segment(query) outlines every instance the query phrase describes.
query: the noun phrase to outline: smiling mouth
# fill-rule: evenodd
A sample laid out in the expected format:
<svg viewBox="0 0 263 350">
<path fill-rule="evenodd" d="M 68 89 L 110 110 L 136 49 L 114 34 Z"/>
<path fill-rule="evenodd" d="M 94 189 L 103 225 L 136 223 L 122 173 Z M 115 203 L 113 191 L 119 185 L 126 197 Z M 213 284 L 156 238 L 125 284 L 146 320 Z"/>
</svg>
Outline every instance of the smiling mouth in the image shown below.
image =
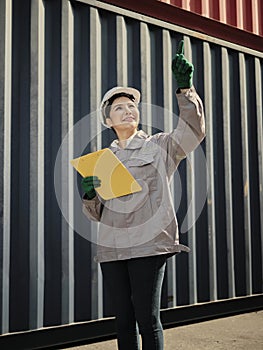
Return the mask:
<svg viewBox="0 0 263 350">
<path fill-rule="evenodd" d="M 122 120 L 124 121 L 135 121 L 135 118 L 130 116 L 131 117 L 127 117 Z"/>
</svg>

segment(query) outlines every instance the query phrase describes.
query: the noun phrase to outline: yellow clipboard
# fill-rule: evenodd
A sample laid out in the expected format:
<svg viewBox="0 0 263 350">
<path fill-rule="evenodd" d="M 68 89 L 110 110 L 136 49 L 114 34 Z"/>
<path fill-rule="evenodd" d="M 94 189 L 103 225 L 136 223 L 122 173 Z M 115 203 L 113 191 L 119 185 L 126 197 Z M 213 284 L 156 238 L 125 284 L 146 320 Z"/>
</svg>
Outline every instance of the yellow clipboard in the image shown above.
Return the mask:
<svg viewBox="0 0 263 350">
<path fill-rule="evenodd" d="M 91 153 L 90 153 L 70 161 L 73 167 L 79 172 L 82 177 L 93 176 L 97 176 L 101 181 L 101 186 L 95 189 L 101 197 L 106 200 L 114 198 L 141 191 L 142 189 L 138 182 L 134 178 L 128 170 L 109 148 L 107 148 Z"/>
</svg>

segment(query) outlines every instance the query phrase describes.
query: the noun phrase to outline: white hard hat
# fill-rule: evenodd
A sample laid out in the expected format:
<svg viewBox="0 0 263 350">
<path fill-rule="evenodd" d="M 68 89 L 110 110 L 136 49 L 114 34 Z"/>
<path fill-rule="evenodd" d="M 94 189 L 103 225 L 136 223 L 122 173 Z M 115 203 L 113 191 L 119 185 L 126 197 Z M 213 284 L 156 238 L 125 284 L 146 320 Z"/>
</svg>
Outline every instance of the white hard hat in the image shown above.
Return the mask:
<svg viewBox="0 0 263 350">
<path fill-rule="evenodd" d="M 117 86 L 107 91 L 103 97 L 100 105 L 100 109 L 102 117 L 102 123 L 107 127 L 108 127 L 106 123 L 106 108 L 108 105 L 107 103 L 110 98 L 116 94 L 123 93 L 130 94 L 128 95 L 133 95 L 135 99 L 134 101 L 137 105 L 140 101 L 140 92 L 136 89 L 131 87 L 127 87 Z"/>
</svg>

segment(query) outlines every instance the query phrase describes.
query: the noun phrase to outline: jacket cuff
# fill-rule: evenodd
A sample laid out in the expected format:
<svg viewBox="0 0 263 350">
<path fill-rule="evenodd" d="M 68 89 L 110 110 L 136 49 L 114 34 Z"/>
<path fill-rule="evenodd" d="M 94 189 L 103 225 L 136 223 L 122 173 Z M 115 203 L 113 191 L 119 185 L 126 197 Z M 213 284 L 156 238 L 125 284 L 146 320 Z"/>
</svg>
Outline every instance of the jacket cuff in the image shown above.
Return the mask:
<svg viewBox="0 0 263 350">
<path fill-rule="evenodd" d="M 82 198 L 83 203 L 89 205 L 96 205 L 100 203 L 100 201 L 98 196 L 97 194 L 94 198 L 90 199 L 88 198 L 86 194 L 84 194 Z"/>
<path fill-rule="evenodd" d="M 189 88 L 178 88 L 176 91 L 176 95 L 180 95 L 181 94 L 186 95 L 190 94 L 194 92 L 196 92 L 196 91 L 193 85 Z"/>
</svg>

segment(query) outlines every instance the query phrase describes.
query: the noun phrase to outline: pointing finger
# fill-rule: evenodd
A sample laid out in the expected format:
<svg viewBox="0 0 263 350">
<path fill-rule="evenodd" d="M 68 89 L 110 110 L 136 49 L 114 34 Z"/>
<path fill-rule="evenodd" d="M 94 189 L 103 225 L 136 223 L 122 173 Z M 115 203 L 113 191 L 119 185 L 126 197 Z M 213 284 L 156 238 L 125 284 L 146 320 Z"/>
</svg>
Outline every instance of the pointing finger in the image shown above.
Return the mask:
<svg viewBox="0 0 263 350">
<path fill-rule="evenodd" d="M 181 55 L 179 54 L 184 54 L 184 40 L 181 40 L 178 47 L 177 51 L 177 55 L 178 54 Z"/>
</svg>

